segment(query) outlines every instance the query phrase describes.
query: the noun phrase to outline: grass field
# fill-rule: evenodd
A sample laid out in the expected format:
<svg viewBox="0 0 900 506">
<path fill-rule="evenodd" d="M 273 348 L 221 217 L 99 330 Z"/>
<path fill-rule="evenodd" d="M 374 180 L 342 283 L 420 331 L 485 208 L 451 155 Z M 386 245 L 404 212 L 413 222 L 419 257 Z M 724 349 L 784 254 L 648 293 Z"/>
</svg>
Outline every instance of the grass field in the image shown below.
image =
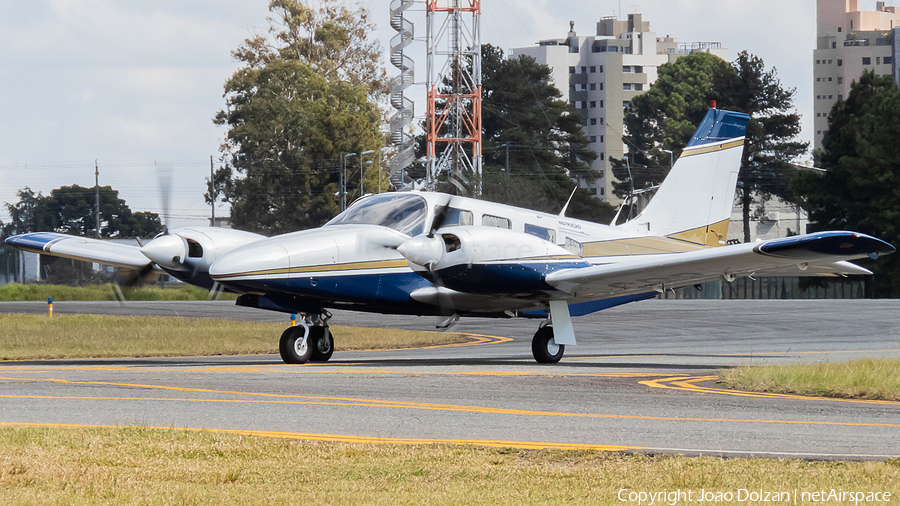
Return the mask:
<svg viewBox="0 0 900 506">
<path fill-rule="evenodd" d="M 225 355 L 277 353 L 278 339 L 289 323 L 261 323 L 206 319 L 143 317 L 126 317 L 91 315 L 58 315 L 51 318 L 44 315 L 16 315 L 2 314 L 0 318 L 0 360 L 169 356 Z M 335 338 L 335 351 L 389 348 L 408 348 L 465 342 L 466 338 L 460 334 L 359 328 L 334 326 L 330 328 Z"/>
<path fill-rule="evenodd" d="M 780 366 L 742 367 L 720 371 L 721 380 L 730 387 L 741 390 L 772 392 L 829 397 L 900 401 L 900 359 L 864 359 L 862 360 L 839 363 L 821 363 Z"/>
<path fill-rule="evenodd" d="M 594 451 L 528 450 L 440 445 L 389 445 L 310 442 L 206 432 L 140 428 L 64 428 L 0 427 L 0 503 L 7 505 L 26 504 L 240 504 L 244 506 L 279 504 L 476 504 L 507 505 L 532 504 L 621 504 L 619 493 L 692 491 L 695 502 L 701 492 L 739 495 L 742 491 L 782 491 L 802 493 L 834 490 L 891 493 L 893 503 L 900 492 L 900 467 L 894 462 L 811 462 L 791 460 L 694 458 L 613 454 Z"/>
<path fill-rule="evenodd" d="M 45 301 L 51 296 L 55 302 L 64 301 L 91 301 L 118 300 L 115 289 L 113 284 L 93 285 L 78 287 L 60 285 L 8 283 L 0 286 L 0 301 Z M 177 289 L 163 289 L 155 287 L 125 288 L 121 289 L 127 300 L 146 301 L 197 300 L 208 300 L 210 291 L 192 286 L 183 286 Z M 233 300 L 237 297 L 232 294 L 220 294 L 222 299 Z"/>
</svg>

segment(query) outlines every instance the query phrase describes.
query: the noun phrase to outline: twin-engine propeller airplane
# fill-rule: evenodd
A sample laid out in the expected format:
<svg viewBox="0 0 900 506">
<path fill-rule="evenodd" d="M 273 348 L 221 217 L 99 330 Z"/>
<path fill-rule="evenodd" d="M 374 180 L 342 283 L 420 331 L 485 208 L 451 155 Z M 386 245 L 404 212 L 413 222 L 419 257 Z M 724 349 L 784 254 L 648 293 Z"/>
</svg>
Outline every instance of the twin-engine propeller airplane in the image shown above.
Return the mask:
<svg viewBox="0 0 900 506">
<path fill-rule="evenodd" d="M 765 275 L 834 276 L 871 273 L 846 261 L 892 253 L 896 248 L 879 239 L 853 232 L 824 232 L 746 244 L 725 245 L 748 118 L 745 114 L 711 109 L 648 206 L 635 218 L 617 226 L 601 225 L 551 214 L 440 193 L 400 192 L 365 196 L 322 227 L 271 237 L 220 228 L 185 228 L 157 237 L 141 248 L 53 233 L 29 233 L 6 239 L 17 248 L 43 254 L 114 265 L 142 273 L 157 269 L 189 283 L 211 289 L 222 287 L 240 294 L 237 305 L 303 315 L 301 325 L 286 329 L 280 339 L 280 355 L 287 364 L 330 360 L 335 346 L 328 324 L 331 308 L 382 313 L 443 316 L 447 326 L 462 316 L 542 318 L 532 342 L 533 357 L 540 363 L 558 363 L 566 347 L 577 344 L 571 317 L 649 298 L 667 290 L 719 279 L 731 281 L 740 276 Z"/>
</svg>

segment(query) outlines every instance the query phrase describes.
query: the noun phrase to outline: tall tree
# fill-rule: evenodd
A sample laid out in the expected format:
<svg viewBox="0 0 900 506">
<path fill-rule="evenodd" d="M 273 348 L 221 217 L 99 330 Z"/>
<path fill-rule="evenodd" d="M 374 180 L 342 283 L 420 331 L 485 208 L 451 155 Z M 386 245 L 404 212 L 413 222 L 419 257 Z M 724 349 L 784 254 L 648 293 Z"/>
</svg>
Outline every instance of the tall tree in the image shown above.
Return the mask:
<svg viewBox="0 0 900 506">
<path fill-rule="evenodd" d="M 383 139 L 379 136 L 380 113 L 374 102 L 383 96 L 386 80 L 377 46 L 366 39 L 375 30 L 364 7 L 351 11 L 336 0 L 324 0 L 317 9 L 297 0 L 272 0 L 270 6 L 269 28 L 265 33 L 245 41 L 232 55 L 244 64 L 225 84 L 226 109 L 216 114 L 215 123 L 229 128 L 221 149 L 225 165 L 214 177 L 225 197 L 232 205 L 232 222 L 236 227 L 268 234 L 276 234 L 320 225 L 337 214 L 341 156 L 379 148 Z"/>
<path fill-rule="evenodd" d="M 728 106 L 750 115 L 739 177 L 739 182 L 742 210 L 744 242 L 750 242 L 750 229 L 751 207 L 755 197 L 757 205 L 762 205 L 774 196 L 784 201 L 793 201 L 797 199 L 792 190 L 792 182 L 798 173 L 790 162 L 808 150 L 808 143 L 795 140 L 800 131 L 800 117 L 794 109 L 793 102 L 797 90 L 783 88 L 774 68 L 766 72 L 762 58 L 742 51 L 733 64 L 738 74 L 737 85 L 726 102 Z"/>
<path fill-rule="evenodd" d="M 723 101 L 726 92 L 736 86 L 737 76 L 733 67 L 720 58 L 709 53 L 694 53 L 659 67 L 657 79 L 646 92 L 633 98 L 625 119 L 626 135 L 624 140 L 631 153 L 628 165 L 622 160 L 611 160 L 612 172 L 618 181 L 613 183 L 615 193 L 621 198 L 628 197 L 632 188 L 641 189 L 660 184 L 670 169 L 670 154 L 663 150 L 673 151 L 672 158 L 679 155 L 706 114 L 712 100 Z"/>
<path fill-rule="evenodd" d="M 775 69 L 766 70 L 762 59 L 745 51 L 730 65 L 712 54 L 698 53 L 681 58 L 659 68 L 660 77 L 646 93 L 635 98 L 626 117 L 628 135 L 625 139 L 635 155 L 632 170 L 635 188 L 660 184 L 670 168 L 668 149 L 678 156 L 708 109 L 711 101 L 716 100 L 719 107 L 750 114 L 738 183 L 740 190 L 744 227 L 744 241 L 750 241 L 751 204 L 763 205 L 772 195 L 788 201 L 793 199 L 791 184 L 796 172 L 790 162 L 807 150 L 809 144 L 795 140 L 800 131 L 800 116 L 794 111 L 793 100 L 797 90 L 783 88 Z M 623 163 L 617 161 L 613 170 L 615 177 L 625 182 L 616 184 L 616 193 L 623 197 L 630 192 L 631 184 Z"/>
<path fill-rule="evenodd" d="M 897 140 L 900 135 L 900 89 L 889 76 L 878 76 L 867 70 L 857 82 L 853 83 L 847 99 L 836 103 L 829 115 L 829 128 L 823 140 L 823 151 L 818 153 L 821 166 L 828 170 L 822 174 L 807 173 L 800 176 L 796 186 L 803 206 L 809 213 L 811 230 L 852 230 L 866 233 L 890 242 L 895 246 L 900 245 L 900 147 Z M 876 274 L 877 292 L 879 296 L 900 297 L 900 253 L 880 259 L 869 266 Z"/>
</svg>

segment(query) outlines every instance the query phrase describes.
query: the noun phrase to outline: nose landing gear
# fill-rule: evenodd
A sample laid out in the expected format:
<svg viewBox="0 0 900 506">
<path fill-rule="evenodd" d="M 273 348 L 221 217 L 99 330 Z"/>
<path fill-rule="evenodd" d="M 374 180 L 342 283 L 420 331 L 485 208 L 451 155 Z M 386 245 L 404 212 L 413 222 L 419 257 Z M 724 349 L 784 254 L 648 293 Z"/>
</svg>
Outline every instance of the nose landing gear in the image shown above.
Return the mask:
<svg viewBox="0 0 900 506">
<path fill-rule="evenodd" d="M 532 341 L 532 350 L 535 360 L 539 363 L 550 364 L 559 362 L 563 356 L 565 349 L 565 345 L 557 344 L 554 338 L 553 326 L 546 325 L 539 328 L 535 334 Z"/>
<path fill-rule="evenodd" d="M 284 362 L 290 364 L 303 364 L 310 361 L 317 362 L 324 362 L 330 359 L 334 351 L 334 341 L 327 322 L 331 314 L 321 315 L 302 315 L 302 319 L 297 326 L 290 327 L 283 332 L 279 345 L 279 352 Z"/>
</svg>

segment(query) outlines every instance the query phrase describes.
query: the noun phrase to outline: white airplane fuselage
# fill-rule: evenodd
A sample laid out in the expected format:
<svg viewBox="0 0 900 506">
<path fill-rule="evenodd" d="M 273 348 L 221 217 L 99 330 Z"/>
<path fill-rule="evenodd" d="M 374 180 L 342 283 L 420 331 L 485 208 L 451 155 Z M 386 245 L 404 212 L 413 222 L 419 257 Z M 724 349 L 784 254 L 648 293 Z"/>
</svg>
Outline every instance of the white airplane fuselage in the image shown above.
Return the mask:
<svg viewBox="0 0 900 506">
<path fill-rule="evenodd" d="M 292 312 L 318 313 L 322 308 L 339 308 L 401 314 L 441 314 L 449 311 L 464 314 L 546 316 L 544 300 L 565 295 L 542 281 L 548 272 L 618 261 L 630 257 L 629 250 L 650 235 L 642 233 L 495 203 L 437 193 L 411 192 L 368 196 L 321 228 L 286 234 L 242 246 L 218 258 L 210 267 L 210 275 L 218 284 L 244 294 L 259 307 Z M 397 251 L 406 243 L 428 231 L 443 205 L 451 208 L 437 236 L 458 239 L 460 243 L 456 250 L 439 243 L 434 254 L 441 258 L 429 269 L 409 260 L 421 251 Z M 645 290 L 638 299 L 632 294 L 609 294 L 618 301 L 573 309 L 574 315 L 656 295 Z M 621 253 L 583 256 L 601 250 Z M 676 249 L 686 247 L 670 241 Z M 639 252 L 648 252 L 646 244 Z"/>
</svg>

